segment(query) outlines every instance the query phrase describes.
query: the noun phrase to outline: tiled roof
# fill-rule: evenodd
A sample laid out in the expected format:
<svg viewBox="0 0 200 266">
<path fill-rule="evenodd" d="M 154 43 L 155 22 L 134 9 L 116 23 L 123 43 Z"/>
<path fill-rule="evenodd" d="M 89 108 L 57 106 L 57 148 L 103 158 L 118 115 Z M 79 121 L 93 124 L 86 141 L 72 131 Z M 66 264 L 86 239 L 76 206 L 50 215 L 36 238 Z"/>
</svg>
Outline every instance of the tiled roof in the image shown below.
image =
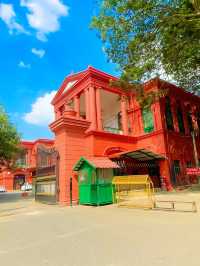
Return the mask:
<svg viewBox="0 0 200 266">
<path fill-rule="evenodd" d="M 92 166 L 92 167 L 97 168 L 119 168 L 119 166 L 114 162 L 109 159 L 110 158 L 104 157 L 90 157 L 86 158 L 82 157 L 80 159 L 74 167 L 75 172 L 76 171 L 80 169 L 81 165 L 85 162 L 86 162 Z"/>
<path fill-rule="evenodd" d="M 92 164 L 97 168 L 119 168 L 119 166 L 114 162 L 109 159 L 110 158 L 104 157 L 90 157 L 92 158 L 88 158 L 88 161 Z"/>
</svg>

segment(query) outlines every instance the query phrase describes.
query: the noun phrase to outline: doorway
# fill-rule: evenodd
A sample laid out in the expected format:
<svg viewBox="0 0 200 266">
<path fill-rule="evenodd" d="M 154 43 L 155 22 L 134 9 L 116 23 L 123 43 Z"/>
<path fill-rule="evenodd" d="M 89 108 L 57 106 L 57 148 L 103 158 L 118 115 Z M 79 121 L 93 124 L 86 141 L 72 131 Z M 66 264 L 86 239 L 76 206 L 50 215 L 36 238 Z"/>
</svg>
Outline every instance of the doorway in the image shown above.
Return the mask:
<svg viewBox="0 0 200 266">
<path fill-rule="evenodd" d="M 25 175 L 19 174 L 20 175 L 15 175 L 14 178 L 13 186 L 13 190 L 21 190 L 22 185 L 25 183 Z"/>
</svg>

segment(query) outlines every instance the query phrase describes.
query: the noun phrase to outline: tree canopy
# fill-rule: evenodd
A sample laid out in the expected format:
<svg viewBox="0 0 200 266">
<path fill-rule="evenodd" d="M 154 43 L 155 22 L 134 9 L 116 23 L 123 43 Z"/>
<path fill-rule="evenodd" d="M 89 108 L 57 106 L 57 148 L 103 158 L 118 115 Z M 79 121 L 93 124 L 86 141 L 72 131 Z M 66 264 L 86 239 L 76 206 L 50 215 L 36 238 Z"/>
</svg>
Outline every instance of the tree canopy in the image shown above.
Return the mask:
<svg viewBox="0 0 200 266">
<path fill-rule="evenodd" d="M 0 109 L 0 165 L 5 165 L 10 166 L 11 163 L 14 162 L 15 159 L 17 155 L 20 151 L 19 142 L 20 144 L 20 137 L 16 129 L 13 124 L 9 121 L 9 117 L 8 116 L 5 112 L 1 106 Z"/>
<path fill-rule="evenodd" d="M 196 93 L 200 92 L 200 0 L 106 0 L 101 0 L 99 14 L 92 19 L 92 27 L 98 30 L 101 38 L 104 42 L 105 50 L 109 58 L 113 62 L 118 64 L 122 72 L 121 79 L 130 84 L 137 84 L 148 79 L 159 75 L 163 73 L 167 76 L 176 81 L 178 85 L 188 90 Z"/>
</svg>

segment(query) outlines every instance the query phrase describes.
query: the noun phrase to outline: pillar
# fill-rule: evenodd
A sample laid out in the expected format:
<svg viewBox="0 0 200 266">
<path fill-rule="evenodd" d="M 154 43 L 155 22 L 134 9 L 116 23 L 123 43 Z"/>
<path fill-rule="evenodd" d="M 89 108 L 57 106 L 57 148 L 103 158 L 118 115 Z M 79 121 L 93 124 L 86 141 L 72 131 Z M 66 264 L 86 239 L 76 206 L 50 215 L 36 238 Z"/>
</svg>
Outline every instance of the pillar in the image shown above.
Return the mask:
<svg viewBox="0 0 200 266">
<path fill-rule="evenodd" d="M 187 119 L 187 114 L 186 114 L 189 110 L 188 111 L 186 107 L 183 102 L 182 104 L 181 102 L 181 106 L 183 115 L 184 126 L 185 130 L 185 134 L 188 135 L 190 134 L 190 132 Z"/>
<path fill-rule="evenodd" d="M 160 168 L 160 175 L 164 182 L 167 190 L 169 191 L 173 190 L 173 188 L 171 182 L 171 173 L 170 169 L 171 167 L 169 159 L 164 159 L 166 160 L 160 160 L 159 164 Z"/>
<path fill-rule="evenodd" d="M 76 163 L 80 158 L 82 156 L 88 156 L 85 140 L 85 133 L 89 126 L 90 126 L 90 122 L 82 119 L 75 119 L 67 114 L 58 121 L 53 122 L 50 126 L 51 130 L 55 133 L 55 147 L 59 154 L 59 168 L 58 173 L 59 180 L 58 184 L 59 188 L 59 203 L 69 205 L 70 203 L 70 180 L 72 177 L 72 199 L 74 203 L 78 203 L 78 182 L 77 175 L 73 172 L 73 168 Z"/>
<path fill-rule="evenodd" d="M 79 118 L 80 118 L 80 98 L 77 94 L 74 99 L 74 109 L 76 113 L 76 117 Z"/>
<path fill-rule="evenodd" d="M 97 129 L 101 131 L 102 129 L 102 124 L 101 109 L 101 103 L 100 92 L 100 88 L 96 88 L 96 102 L 97 118 Z"/>
<path fill-rule="evenodd" d="M 198 130 L 197 115 L 197 110 L 196 106 L 193 106 L 192 109 L 192 119 L 194 132 L 193 130 L 192 134 L 193 148 L 194 152 L 195 166 L 198 167 L 199 167 L 199 161 L 197 149 L 197 144 L 196 139 L 197 141 L 196 137 Z"/>
<path fill-rule="evenodd" d="M 161 102 L 157 101 L 156 102 L 152 104 L 151 109 L 153 115 L 154 125 L 154 130 L 159 130 L 163 128 L 162 121 L 162 115 L 160 103 Z"/>
<path fill-rule="evenodd" d="M 90 118 L 90 111 L 89 107 L 90 103 L 89 98 L 89 89 L 88 88 L 84 91 L 85 95 L 85 106 L 86 116 L 86 120 L 88 120 L 89 122 Z"/>
<path fill-rule="evenodd" d="M 127 115 L 126 102 L 126 97 L 123 95 L 121 98 L 121 108 L 122 124 L 123 134 L 126 135 L 128 135 L 128 119 Z"/>
<path fill-rule="evenodd" d="M 193 106 L 192 109 L 192 114 L 191 112 L 193 127 L 195 132 L 199 131 L 198 130 L 198 121 L 197 114 L 197 110 L 196 106 Z"/>
<path fill-rule="evenodd" d="M 89 106 L 90 110 L 90 115 L 91 125 L 90 129 L 92 130 L 96 130 L 97 128 L 97 119 L 96 104 L 96 96 L 95 89 L 92 85 L 89 89 L 89 97 L 90 102 Z"/>
<path fill-rule="evenodd" d="M 175 132 L 179 132 L 178 120 L 177 115 L 177 111 L 176 100 L 173 98 L 171 98 L 171 109 L 173 118 L 174 128 Z"/>
</svg>

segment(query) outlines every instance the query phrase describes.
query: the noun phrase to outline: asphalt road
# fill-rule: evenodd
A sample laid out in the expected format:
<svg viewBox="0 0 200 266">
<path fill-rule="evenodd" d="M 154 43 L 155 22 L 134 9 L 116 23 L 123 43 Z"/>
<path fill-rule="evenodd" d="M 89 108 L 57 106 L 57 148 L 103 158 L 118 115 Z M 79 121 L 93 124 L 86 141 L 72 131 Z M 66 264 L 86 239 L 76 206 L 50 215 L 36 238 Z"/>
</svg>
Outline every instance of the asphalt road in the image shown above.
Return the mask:
<svg viewBox="0 0 200 266">
<path fill-rule="evenodd" d="M 0 192 L 0 204 L 3 203 L 8 203 L 20 201 L 23 199 L 22 194 L 22 192 Z M 28 199 L 32 198 L 32 193 L 30 192 L 28 192 L 28 197 L 26 198 L 30 198 Z"/>
<path fill-rule="evenodd" d="M 10 215 L 0 216 L 0 265 L 9 266 L 102 266 L 199 266 L 200 213 L 163 212 L 159 211 L 148 211 L 132 209 L 118 208 L 116 206 L 92 207 L 82 206 L 72 207 L 64 207 L 43 205 L 30 200 L 15 202 L 16 207 L 22 204 L 23 208 Z M 198 193 L 181 197 L 183 199 L 192 200 L 196 199 L 199 207 L 200 203 L 200 197 Z M 7 206 L 14 206 L 13 201 L 9 204 L 4 203 Z"/>
</svg>

